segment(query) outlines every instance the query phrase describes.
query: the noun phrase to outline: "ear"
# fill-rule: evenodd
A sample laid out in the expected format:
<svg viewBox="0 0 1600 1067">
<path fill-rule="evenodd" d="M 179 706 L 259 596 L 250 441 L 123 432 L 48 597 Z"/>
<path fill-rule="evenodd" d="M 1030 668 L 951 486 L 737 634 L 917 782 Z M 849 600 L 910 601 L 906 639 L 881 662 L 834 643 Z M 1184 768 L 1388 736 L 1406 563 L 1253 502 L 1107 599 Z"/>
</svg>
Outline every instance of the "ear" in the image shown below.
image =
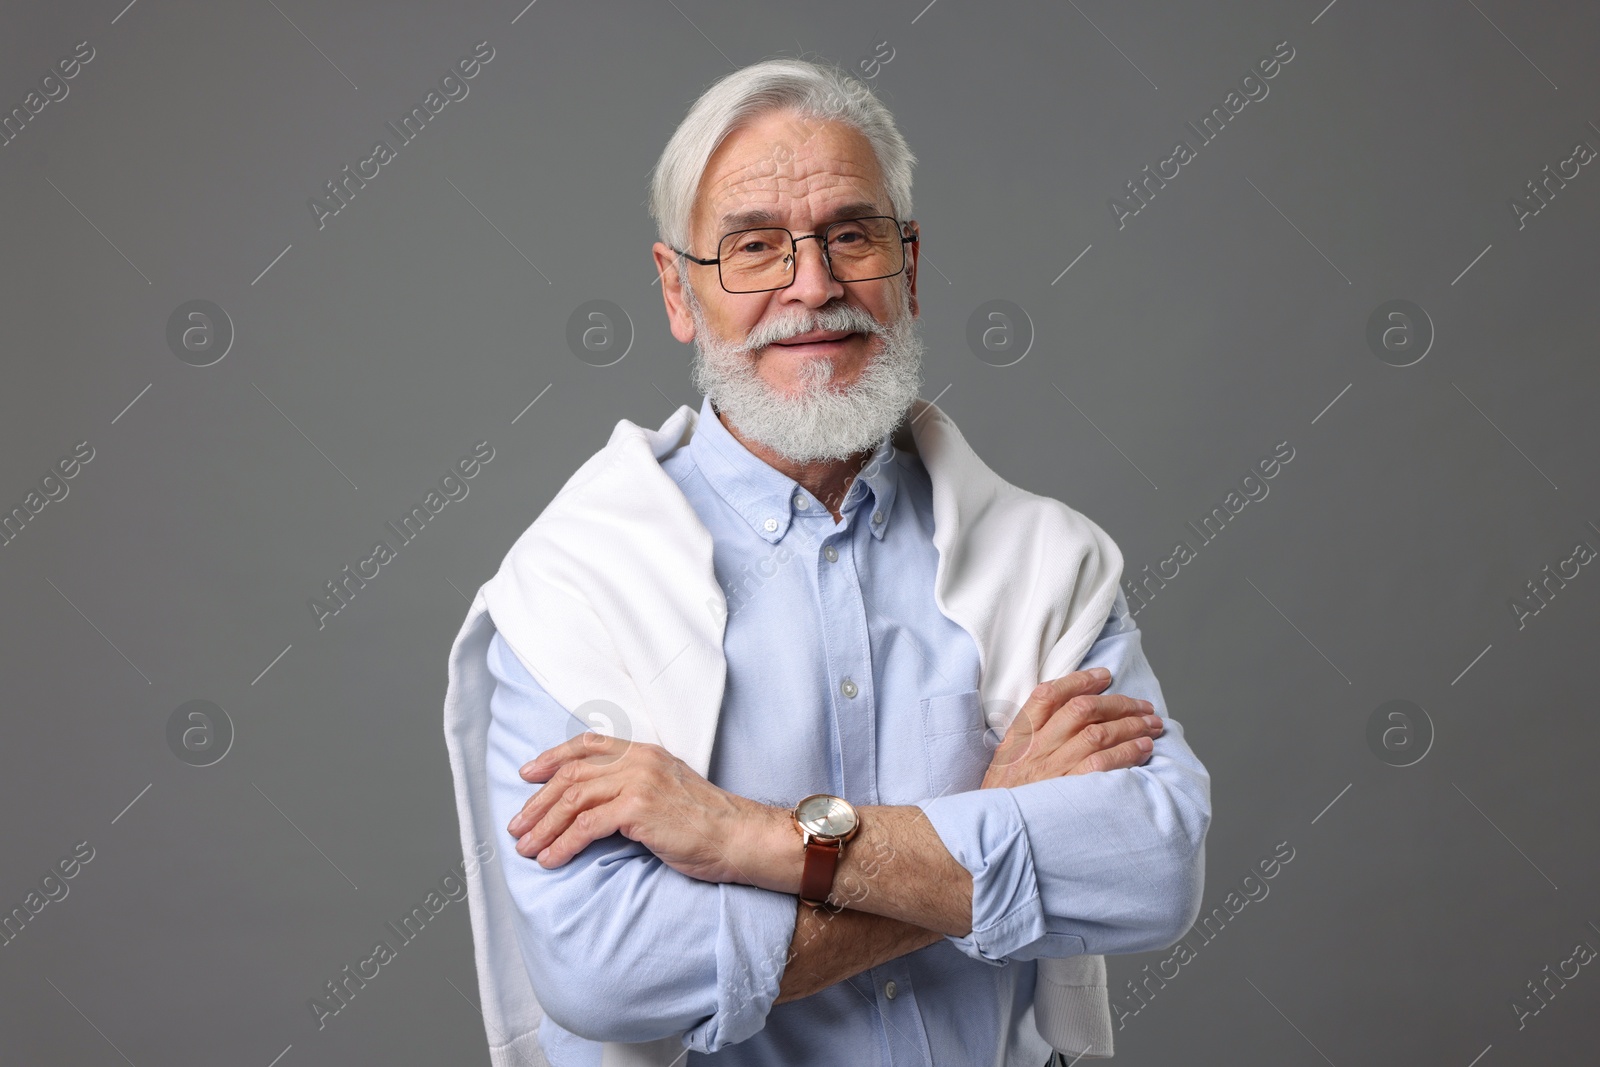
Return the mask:
<svg viewBox="0 0 1600 1067">
<path fill-rule="evenodd" d="M 919 257 L 921 244 L 920 240 L 908 244 L 909 254 L 906 264 L 906 269 L 909 275 L 910 314 L 913 318 L 918 314 L 919 306 L 916 293 Z M 912 234 L 920 236 L 920 230 L 915 220 L 908 220 L 907 227 Z"/>
<path fill-rule="evenodd" d="M 668 245 L 657 241 L 652 247 L 653 261 L 658 274 L 670 329 L 675 339 L 682 343 L 690 343 L 694 338 L 694 321 L 683 292 L 679 274 L 678 257 Z"/>
</svg>

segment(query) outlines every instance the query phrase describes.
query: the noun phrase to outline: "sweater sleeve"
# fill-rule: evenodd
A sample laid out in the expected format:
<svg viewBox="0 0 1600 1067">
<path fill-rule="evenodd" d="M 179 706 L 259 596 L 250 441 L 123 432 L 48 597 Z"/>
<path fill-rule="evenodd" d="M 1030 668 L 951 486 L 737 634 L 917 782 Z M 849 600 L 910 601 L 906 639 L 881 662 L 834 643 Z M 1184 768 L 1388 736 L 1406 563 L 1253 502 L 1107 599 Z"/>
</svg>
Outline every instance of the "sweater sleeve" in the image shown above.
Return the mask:
<svg viewBox="0 0 1600 1067">
<path fill-rule="evenodd" d="M 1055 778 L 1007 789 L 979 789 L 918 802 L 950 852 L 973 876 L 972 932 L 948 939 L 970 957 L 998 965 L 1008 960 L 1150 951 L 1165 947 L 1180 938 L 1199 911 L 1204 875 L 1204 840 L 1210 821 L 1209 774 L 1186 743 L 1182 726 L 1170 717 L 1159 684 L 1142 651 L 1139 633 L 1120 590 L 1109 619 L 1078 669 L 1102 666 L 1113 672 L 1108 691 L 1150 701 L 1166 726 L 1147 761 L 1138 767 Z"/>
<path fill-rule="evenodd" d="M 785 966 L 796 918 L 795 898 L 748 886 L 700 882 L 668 867 L 643 846 L 616 833 L 591 844 L 565 865 L 548 870 L 508 846 L 498 851 L 500 865 L 519 913 L 518 933 L 523 959 L 537 998 L 549 1019 L 572 1034 L 595 1041 L 642 1042 L 680 1033 L 686 1048 L 706 1054 L 749 1037 L 763 1028 Z M 520 779 L 519 768 L 536 755 L 587 728 L 544 691 L 496 632 L 490 642 L 486 660 L 496 682 L 487 737 L 488 789 L 494 818 L 502 828 L 540 787 Z"/>
</svg>

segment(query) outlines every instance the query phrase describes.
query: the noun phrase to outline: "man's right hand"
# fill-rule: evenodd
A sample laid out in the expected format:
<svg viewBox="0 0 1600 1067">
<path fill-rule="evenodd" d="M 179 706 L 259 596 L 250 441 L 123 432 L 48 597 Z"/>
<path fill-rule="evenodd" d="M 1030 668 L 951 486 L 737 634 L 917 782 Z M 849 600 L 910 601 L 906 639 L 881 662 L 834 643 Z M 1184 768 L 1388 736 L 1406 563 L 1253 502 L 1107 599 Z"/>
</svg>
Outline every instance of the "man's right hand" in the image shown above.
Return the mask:
<svg viewBox="0 0 1600 1067">
<path fill-rule="evenodd" d="M 980 788 L 1012 787 L 1054 777 L 1137 766 L 1146 761 L 1163 727 L 1150 702 L 1102 691 L 1112 682 L 1109 670 L 1097 669 L 1072 673 L 1039 685 L 1012 721 L 994 753 Z"/>
</svg>

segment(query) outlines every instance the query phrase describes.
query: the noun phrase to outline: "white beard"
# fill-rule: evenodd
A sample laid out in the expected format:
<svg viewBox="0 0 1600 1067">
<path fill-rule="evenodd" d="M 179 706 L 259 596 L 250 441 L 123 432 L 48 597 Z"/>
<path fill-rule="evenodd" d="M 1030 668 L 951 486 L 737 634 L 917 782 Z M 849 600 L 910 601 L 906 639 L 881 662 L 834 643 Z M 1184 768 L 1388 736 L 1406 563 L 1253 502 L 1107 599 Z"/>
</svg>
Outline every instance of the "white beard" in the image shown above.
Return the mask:
<svg viewBox="0 0 1600 1067">
<path fill-rule="evenodd" d="M 817 310 L 805 309 L 790 318 L 759 323 L 741 344 L 714 337 L 691 287 L 682 286 L 696 326 L 693 383 L 741 432 L 796 463 L 844 459 L 875 446 L 902 421 L 922 385 L 921 362 L 924 346 L 909 308 L 908 286 L 902 286 L 899 317 L 885 326 L 856 305 L 840 304 Z M 829 387 L 834 368 L 828 359 L 807 360 L 803 366 L 800 395 L 790 397 L 770 385 L 760 376 L 753 353 L 769 344 L 814 331 L 851 331 L 882 339 L 882 350 L 873 355 L 859 378 L 844 390 Z"/>
</svg>

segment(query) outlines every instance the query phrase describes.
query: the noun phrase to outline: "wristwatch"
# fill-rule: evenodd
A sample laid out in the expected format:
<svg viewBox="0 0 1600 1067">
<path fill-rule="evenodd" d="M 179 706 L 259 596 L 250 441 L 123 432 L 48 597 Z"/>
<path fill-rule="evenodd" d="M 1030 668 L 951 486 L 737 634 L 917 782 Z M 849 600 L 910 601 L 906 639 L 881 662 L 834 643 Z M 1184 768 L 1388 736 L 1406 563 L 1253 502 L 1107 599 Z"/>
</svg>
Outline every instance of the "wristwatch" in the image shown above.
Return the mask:
<svg viewBox="0 0 1600 1067">
<path fill-rule="evenodd" d="M 855 808 L 842 798 L 827 794 L 814 794 L 801 799 L 792 812 L 793 821 L 801 835 L 804 858 L 799 899 L 813 907 L 824 907 L 831 890 L 843 846 L 855 837 L 861 825 Z"/>
</svg>

